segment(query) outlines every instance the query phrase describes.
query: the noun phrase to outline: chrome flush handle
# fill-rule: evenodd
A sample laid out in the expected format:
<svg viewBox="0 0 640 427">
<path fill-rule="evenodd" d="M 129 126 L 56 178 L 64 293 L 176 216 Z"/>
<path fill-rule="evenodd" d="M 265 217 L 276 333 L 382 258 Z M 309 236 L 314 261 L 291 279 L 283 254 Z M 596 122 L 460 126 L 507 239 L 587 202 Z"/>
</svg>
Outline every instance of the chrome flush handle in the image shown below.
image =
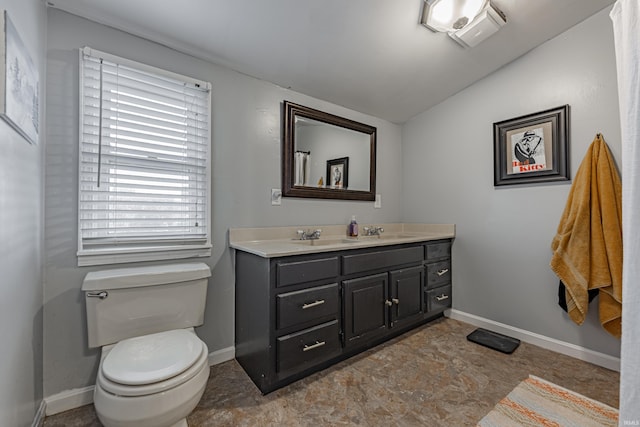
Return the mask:
<svg viewBox="0 0 640 427">
<path fill-rule="evenodd" d="M 86 296 L 89 298 L 96 298 L 104 299 L 108 297 L 108 292 L 106 291 L 99 291 L 97 292 L 87 292 Z"/>
</svg>

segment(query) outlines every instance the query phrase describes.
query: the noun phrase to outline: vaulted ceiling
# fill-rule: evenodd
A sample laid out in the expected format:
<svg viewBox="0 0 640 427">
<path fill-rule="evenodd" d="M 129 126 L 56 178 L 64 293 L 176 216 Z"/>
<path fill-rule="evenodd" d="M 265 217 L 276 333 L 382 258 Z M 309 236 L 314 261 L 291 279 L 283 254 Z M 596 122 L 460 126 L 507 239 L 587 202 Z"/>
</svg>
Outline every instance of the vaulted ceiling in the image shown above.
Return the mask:
<svg viewBox="0 0 640 427">
<path fill-rule="evenodd" d="M 263 80 L 321 99 L 394 122 L 401 123 L 426 110 L 611 4 L 615 0 L 491 0 L 507 17 L 507 24 L 496 34 L 474 48 L 464 49 L 444 34 L 431 32 L 419 24 L 423 0 L 93 0 L 50 0 L 49 5 L 166 45 L 175 49 Z"/>
</svg>

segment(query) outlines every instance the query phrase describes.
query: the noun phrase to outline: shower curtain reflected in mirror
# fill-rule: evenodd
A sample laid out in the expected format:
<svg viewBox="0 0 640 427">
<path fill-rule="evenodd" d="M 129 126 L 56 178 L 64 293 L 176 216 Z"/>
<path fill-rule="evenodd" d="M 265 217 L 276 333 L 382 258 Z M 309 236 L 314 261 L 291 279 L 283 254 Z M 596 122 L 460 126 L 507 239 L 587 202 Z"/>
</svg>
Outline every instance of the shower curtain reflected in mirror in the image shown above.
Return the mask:
<svg viewBox="0 0 640 427">
<path fill-rule="evenodd" d="M 306 186 L 310 185 L 309 181 L 310 171 L 310 152 L 306 151 L 295 151 L 295 176 L 294 185 L 299 186 Z"/>
</svg>

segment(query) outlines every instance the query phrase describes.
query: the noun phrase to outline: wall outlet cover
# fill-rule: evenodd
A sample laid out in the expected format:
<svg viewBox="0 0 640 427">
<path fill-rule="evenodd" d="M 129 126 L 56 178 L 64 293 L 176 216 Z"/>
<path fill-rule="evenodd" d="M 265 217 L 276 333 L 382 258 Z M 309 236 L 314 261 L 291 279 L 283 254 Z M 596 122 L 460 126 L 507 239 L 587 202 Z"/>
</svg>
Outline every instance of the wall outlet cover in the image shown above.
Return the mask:
<svg viewBox="0 0 640 427">
<path fill-rule="evenodd" d="M 281 204 L 282 198 L 282 194 L 281 189 L 277 189 L 273 188 L 275 189 L 271 189 L 271 205 L 278 206 L 282 205 Z"/>
<path fill-rule="evenodd" d="M 376 194 L 375 197 L 374 208 L 381 208 L 382 201 L 381 200 L 381 194 Z"/>
</svg>

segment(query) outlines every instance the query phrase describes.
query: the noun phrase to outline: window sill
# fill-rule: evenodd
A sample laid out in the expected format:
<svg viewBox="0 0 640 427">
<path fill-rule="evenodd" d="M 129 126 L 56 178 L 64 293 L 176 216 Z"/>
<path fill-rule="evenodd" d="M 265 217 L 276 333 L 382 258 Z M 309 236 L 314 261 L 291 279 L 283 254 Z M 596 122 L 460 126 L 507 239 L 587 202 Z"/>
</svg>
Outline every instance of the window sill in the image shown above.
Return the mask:
<svg viewBox="0 0 640 427">
<path fill-rule="evenodd" d="M 109 249 L 104 249 L 82 250 L 77 253 L 79 267 L 86 266 L 104 265 L 148 261 L 171 260 L 178 259 L 204 257 L 211 256 L 211 244 L 197 246 L 184 246 L 135 248 Z"/>
</svg>

